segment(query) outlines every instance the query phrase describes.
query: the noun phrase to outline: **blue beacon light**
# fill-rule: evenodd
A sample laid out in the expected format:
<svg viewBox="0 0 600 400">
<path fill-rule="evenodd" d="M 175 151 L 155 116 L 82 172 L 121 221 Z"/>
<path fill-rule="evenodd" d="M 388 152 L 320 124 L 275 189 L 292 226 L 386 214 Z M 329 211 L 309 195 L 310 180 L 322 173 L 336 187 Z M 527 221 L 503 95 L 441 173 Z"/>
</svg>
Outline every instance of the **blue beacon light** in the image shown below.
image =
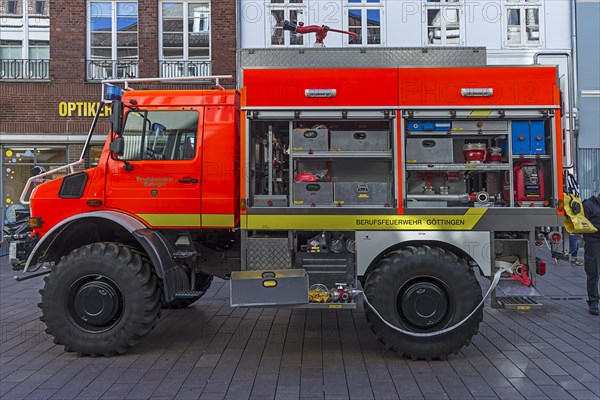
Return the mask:
<svg viewBox="0 0 600 400">
<path fill-rule="evenodd" d="M 116 86 L 107 86 L 105 99 L 108 100 L 121 100 L 122 96 L 122 91 L 120 87 Z"/>
</svg>

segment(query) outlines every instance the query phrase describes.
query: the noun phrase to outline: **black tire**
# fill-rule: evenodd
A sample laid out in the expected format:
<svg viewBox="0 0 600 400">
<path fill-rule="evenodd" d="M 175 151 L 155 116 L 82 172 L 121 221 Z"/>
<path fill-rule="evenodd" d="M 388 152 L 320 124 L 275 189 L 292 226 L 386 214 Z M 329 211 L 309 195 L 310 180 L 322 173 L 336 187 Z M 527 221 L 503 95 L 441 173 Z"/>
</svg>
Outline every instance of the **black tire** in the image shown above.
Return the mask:
<svg viewBox="0 0 600 400">
<path fill-rule="evenodd" d="M 53 336 L 56 344 L 64 345 L 66 351 L 73 351 L 85 355 L 97 356 L 101 355 L 110 356 L 123 353 L 131 348 L 154 327 L 159 316 L 161 292 L 157 284 L 157 279 L 149 262 L 143 255 L 128 247 L 114 243 L 96 243 L 78 248 L 62 258 L 53 270 L 45 279 L 45 286 L 40 292 L 42 300 L 39 305 L 42 310 L 41 320 L 47 324 L 46 332 Z"/>
<path fill-rule="evenodd" d="M 203 296 L 209 288 L 213 280 L 213 276 L 206 274 L 202 272 L 198 272 L 195 277 L 196 281 L 196 290 L 203 293 L 199 295 L 191 298 L 177 298 L 169 302 L 163 302 L 163 308 L 168 309 L 176 309 L 183 308 L 187 307 L 191 305 Z"/>
<path fill-rule="evenodd" d="M 481 302 L 482 297 L 481 290 L 473 271 L 464 260 L 452 253 L 436 247 L 410 247 L 390 253 L 377 264 L 367 277 L 365 287 L 365 294 L 370 302 L 386 321 L 404 330 L 414 332 L 434 332 L 449 327 L 462 320 Z M 444 359 L 451 354 L 455 354 L 464 346 L 469 344 L 473 335 L 477 334 L 479 325 L 483 317 L 483 311 L 481 307 L 470 319 L 454 330 L 443 334 L 429 337 L 417 337 L 399 333 L 386 325 L 369 307 L 365 305 L 366 316 L 372 330 L 378 339 L 387 348 L 412 359 Z"/>
</svg>

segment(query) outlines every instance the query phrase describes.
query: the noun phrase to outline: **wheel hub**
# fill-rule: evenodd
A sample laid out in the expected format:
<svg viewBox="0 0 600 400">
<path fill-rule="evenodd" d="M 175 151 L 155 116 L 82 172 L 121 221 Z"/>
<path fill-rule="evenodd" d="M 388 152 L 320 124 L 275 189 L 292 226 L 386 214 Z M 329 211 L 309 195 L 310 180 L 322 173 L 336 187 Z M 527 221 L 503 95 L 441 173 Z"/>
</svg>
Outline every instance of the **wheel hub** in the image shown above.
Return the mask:
<svg viewBox="0 0 600 400">
<path fill-rule="evenodd" d="M 425 329 L 435 326 L 445 319 L 448 309 L 448 299 L 446 293 L 436 284 L 429 282 L 418 282 L 410 285 L 400 294 L 399 299 L 400 303 L 399 310 L 408 322 L 416 327 Z"/>
<path fill-rule="evenodd" d="M 112 322 L 119 311 L 120 301 L 119 295 L 113 286 L 107 282 L 94 280 L 83 284 L 76 292 L 73 301 L 73 316 L 78 318 L 84 324 L 96 327 L 102 327 Z"/>
</svg>

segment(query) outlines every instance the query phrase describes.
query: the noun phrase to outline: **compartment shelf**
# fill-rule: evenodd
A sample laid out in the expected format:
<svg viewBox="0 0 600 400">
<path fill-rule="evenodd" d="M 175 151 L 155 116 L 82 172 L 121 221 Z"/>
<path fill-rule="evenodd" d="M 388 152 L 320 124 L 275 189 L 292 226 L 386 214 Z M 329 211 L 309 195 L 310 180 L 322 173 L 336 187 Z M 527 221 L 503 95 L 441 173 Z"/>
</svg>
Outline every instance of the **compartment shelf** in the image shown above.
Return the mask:
<svg viewBox="0 0 600 400">
<path fill-rule="evenodd" d="M 454 171 L 452 172 L 461 171 L 507 171 L 511 169 L 511 165 L 507 163 L 497 164 L 458 164 L 454 163 L 450 164 L 445 163 L 443 164 L 407 164 L 405 168 L 409 171 Z"/>
<path fill-rule="evenodd" d="M 307 151 L 293 151 L 293 158 L 320 158 L 318 159 L 326 158 L 392 158 L 392 151 L 324 151 L 315 151 L 311 153 Z"/>
</svg>

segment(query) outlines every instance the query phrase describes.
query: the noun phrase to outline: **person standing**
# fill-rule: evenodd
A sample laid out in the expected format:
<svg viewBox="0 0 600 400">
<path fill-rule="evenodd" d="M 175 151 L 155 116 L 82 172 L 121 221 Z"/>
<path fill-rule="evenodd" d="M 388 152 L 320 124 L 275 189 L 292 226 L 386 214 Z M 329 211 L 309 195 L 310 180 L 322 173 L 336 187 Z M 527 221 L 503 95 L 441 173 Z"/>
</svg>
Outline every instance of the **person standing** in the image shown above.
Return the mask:
<svg viewBox="0 0 600 400">
<path fill-rule="evenodd" d="M 587 278 L 588 309 L 590 314 L 595 315 L 599 315 L 599 288 L 598 288 L 600 269 L 600 192 L 598 194 L 587 199 L 583 203 L 584 212 L 587 219 L 599 230 L 595 233 L 583 234 L 584 243 L 584 267 Z"/>
<path fill-rule="evenodd" d="M 569 234 L 570 261 L 571 265 L 576 266 L 583 266 L 583 263 L 577 258 L 579 247 L 579 235 L 577 234 Z"/>
</svg>

